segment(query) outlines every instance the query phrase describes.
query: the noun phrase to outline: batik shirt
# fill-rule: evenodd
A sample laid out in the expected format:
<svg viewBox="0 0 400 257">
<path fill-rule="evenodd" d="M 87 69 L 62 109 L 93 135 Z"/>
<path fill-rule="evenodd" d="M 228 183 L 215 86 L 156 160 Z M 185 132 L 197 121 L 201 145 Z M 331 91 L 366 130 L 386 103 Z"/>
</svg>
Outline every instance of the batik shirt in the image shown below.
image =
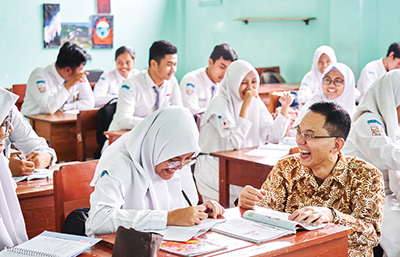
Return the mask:
<svg viewBox="0 0 400 257">
<path fill-rule="evenodd" d="M 337 216 L 333 219 L 333 223 L 351 227 L 354 231 L 348 238 L 348 256 L 373 256 L 373 247 L 378 245 L 381 234 L 381 227 L 383 215 L 385 197 L 382 173 L 369 163 L 355 157 L 348 157 L 341 154 L 337 163 L 328 177 L 319 186 L 311 169 L 305 167 L 300 164 L 300 156 L 296 154 L 281 160 L 275 165 L 262 187 L 267 193 L 263 200 L 258 203 L 259 206 L 266 207 L 276 210 L 292 213 L 298 209 L 308 206 L 325 207 L 331 207 Z"/>
</svg>

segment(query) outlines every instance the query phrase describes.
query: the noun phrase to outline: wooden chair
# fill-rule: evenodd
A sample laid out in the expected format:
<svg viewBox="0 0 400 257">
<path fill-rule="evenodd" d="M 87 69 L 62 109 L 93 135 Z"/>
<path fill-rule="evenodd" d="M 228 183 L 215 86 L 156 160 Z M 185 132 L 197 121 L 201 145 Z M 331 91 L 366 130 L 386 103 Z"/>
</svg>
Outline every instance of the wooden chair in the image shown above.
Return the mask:
<svg viewBox="0 0 400 257">
<path fill-rule="evenodd" d="M 94 153 L 97 148 L 96 135 L 96 120 L 98 109 L 94 110 L 90 110 L 80 111 L 77 116 L 76 126 L 77 130 L 77 161 L 84 161 L 88 158 L 94 158 Z"/>
<path fill-rule="evenodd" d="M 90 187 L 90 183 L 93 178 L 98 161 L 97 159 L 92 161 L 78 163 L 62 166 L 59 170 L 55 171 L 53 176 L 54 190 L 55 220 L 57 232 L 61 232 L 66 218 L 70 212 L 78 208 L 89 206 L 90 194 L 93 192 L 94 188 Z"/>
<path fill-rule="evenodd" d="M 17 106 L 18 110 L 22 110 L 21 109 L 22 104 L 24 101 L 26 90 L 27 85 L 25 84 L 14 84 L 12 87 L 12 92 L 17 95 L 19 96 L 19 97 L 15 105 Z"/>
<path fill-rule="evenodd" d="M 260 77 L 261 75 L 261 73 L 265 70 L 271 70 L 277 73 L 280 73 L 280 69 L 279 66 L 274 66 L 272 67 L 265 67 L 255 68 L 259 75 Z"/>
</svg>

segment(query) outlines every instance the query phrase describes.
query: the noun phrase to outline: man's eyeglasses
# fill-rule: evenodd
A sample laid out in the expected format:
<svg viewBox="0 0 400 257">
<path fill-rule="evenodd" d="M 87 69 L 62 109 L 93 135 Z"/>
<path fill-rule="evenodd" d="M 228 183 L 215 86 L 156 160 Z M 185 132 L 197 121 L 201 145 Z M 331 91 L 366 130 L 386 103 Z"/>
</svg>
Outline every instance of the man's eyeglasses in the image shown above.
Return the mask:
<svg viewBox="0 0 400 257">
<path fill-rule="evenodd" d="M 194 157 L 189 160 L 183 162 L 179 161 L 173 161 L 169 160 L 167 161 L 168 165 L 168 169 L 173 169 L 177 168 L 182 165 L 183 166 L 193 165 L 196 162 L 197 158 L 198 157 Z"/>
<path fill-rule="evenodd" d="M 1 125 L 3 127 L 5 127 L 5 135 L 7 136 L 9 133 L 11 125 L 12 112 L 10 111 L 8 116 L 7 116 L 5 120 Z"/>
<path fill-rule="evenodd" d="M 344 80 L 343 80 L 339 78 L 337 78 L 333 80 L 328 76 L 327 76 L 323 78 L 323 84 L 328 85 L 329 85 L 333 82 L 334 85 L 338 87 L 342 86 L 344 84 Z"/>
<path fill-rule="evenodd" d="M 337 138 L 337 136 L 315 136 L 309 133 L 305 132 L 301 132 L 298 126 L 297 126 L 293 129 L 296 130 L 296 136 L 300 136 L 301 135 L 305 141 L 308 141 L 314 138 Z"/>
</svg>

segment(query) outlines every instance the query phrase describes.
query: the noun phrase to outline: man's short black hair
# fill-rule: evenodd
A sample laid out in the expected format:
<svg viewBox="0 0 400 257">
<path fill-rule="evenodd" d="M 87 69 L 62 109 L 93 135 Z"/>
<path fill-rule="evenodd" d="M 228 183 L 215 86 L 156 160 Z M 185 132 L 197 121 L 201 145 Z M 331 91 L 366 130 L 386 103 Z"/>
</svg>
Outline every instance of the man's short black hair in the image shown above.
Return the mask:
<svg viewBox="0 0 400 257">
<path fill-rule="evenodd" d="M 400 58 L 400 41 L 399 43 L 395 43 L 391 44 L 388 50 L 387 56 L 390 56 L 388 55 L 392 52 L 394 52 L 394 58 Z"/>
<path fill-rule="evenodd" d="M 229 61 L 236 61 L 238 58 L 238 56 L 234 49 L 229 45 L 225 43 L 221 44 L 216 46 L 215 47 L 210 57 L 213 61 L 214 62 L 222 57 L 224 60 Z"/>
<path fill-rule="evenodd" d="M 128 52 L 134 61 L 135 57 L 135 51 L 129 46 L 122 46 L 116 50 L 115 55 L 115 60 L 117 60 L 118 56 L 124 53 Z"/>
<path fill-rule="evenodd" d="M 324 101 L 320 101 L 313 104 L 309 107 L 309 110 L 322 115 L 326 118 L 323 128 L 327 130 L 330 136 L 340 137 L 346 140 L 350 130 L 351 124 L 351 119 L 349 113 L 345 110 L 339 105 L 333 102 Z"/>
<path fill-rule="evenodd" d="M 165 55 L 171 54 L 175 54 L 177 53 L 177 49 L 175 45 L 174 45 L 168 41 L 164 40 L 160 40 L 153 43 L 150 49 L 149 54 L 149 64 L 150 66 L 150 61 L 154 59 L 158 64 L 159 64 L 161 60 L 165 57 Z"/>
<path fill-rule="evenodd" d="M 66 42 L 61 48 L 57 57 L 56 66 L 61 69 L 68 67 L 69 67 L 73 70 L 74 70 L 82 64 L 86 64 L 86 61 L 91 59 L 91 56 L 85 51 L 81 48 L 75 44 L 68 42 Z"/>
</svg>

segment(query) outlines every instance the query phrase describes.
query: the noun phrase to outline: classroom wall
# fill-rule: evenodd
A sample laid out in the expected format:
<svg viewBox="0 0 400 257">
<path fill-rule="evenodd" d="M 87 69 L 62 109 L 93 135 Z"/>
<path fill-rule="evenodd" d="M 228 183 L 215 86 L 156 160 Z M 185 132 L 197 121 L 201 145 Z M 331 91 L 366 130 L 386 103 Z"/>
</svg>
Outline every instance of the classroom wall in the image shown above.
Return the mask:
<svg viewBox="0 0 400 257">
<path fill-rule="evenodd" d="M 299 82 L 310 68 L 314 51 L 319 45 L 326 44 L 331 45 L 335 50 L 339 61 L 350 65 L 357 79 L 361 70 L 366 63 L 386 55 L 388 46 L 393 42 L 400 41 L 396 28 L 400 26 L 400 18 L 397 14 L 400 7 L 400 1 L 394 0 L 279 0 L 222 0 L 220 5 L 200 6 L 198 0 L 111 0 L 111 12 L 114 16 L 114 49 L 87 49 L 94 59 L 86 65 L 87 70 L 98 68 L 109 70 L 114 68 L 114 52 L 120 45 L 129 44 L 136 50 L 137 69 L 145 69 L 148 64 L 148 49 L 153 41 L 163 39 L 173 42 L 178 48 L 178 70 L 176 75 L 179 81 L 186 72 L 205 66 L 214 45 L 224 42 L 230 43 L 238 53 L 240 59 L 249 60 L 255 67 L 280 66 L 282 75 L 288 82 Z M 43 21 L 42 0 L 2 0 L 4 15 L 0 16 L 0 25 L 3 29 L 0 44 L 0 86 L 9 88 L 13 84 L 26 82 L 31 71 L 38 66 L 45 66 L 55 61 L 59 49 L 43 49 Z M 61 3 L 62 22 L 90 22 L 90 15 L 96 14 L 95 0 L 50 0 L 45 3 Z M 306 26 L 303 21 L 256 21 L 245 24 L 234 19 L 245 17 L 317 17 Z"/>
</svg>

